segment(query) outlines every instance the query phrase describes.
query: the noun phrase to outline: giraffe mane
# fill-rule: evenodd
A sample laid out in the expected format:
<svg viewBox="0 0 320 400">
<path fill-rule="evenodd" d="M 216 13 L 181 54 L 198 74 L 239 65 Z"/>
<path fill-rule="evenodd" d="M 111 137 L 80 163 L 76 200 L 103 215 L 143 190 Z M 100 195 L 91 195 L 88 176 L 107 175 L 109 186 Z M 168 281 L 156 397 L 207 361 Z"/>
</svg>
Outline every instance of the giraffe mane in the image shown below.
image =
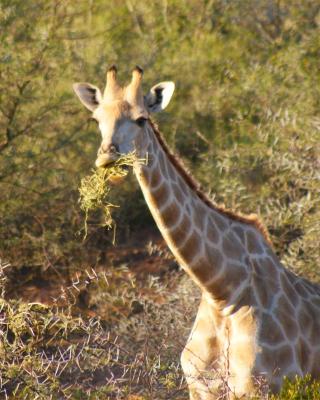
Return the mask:
<svg viewBox="0 0 320 400">
<path fill-rule="evenodd" d="M 250 225 L 252 225 L 259 230 L 267 242 L 272 245 L 268 230 L 256 214 L 250 214 L 248 215 L 228 209 L 222 204 L 216 204 L 202 189 L 197 181 L 193 177 L 181 159 L 175 155 L 173 153 L 165 141 L 156 123 L 150 119 L 149 120 L 150 124 L 157 139 L 160 145 L 168 157 L 169 159 L 188 185 L 198 196 L 204 203 L 212 209 L 226 216 L 235 221 L 241 222 Z"/>
</svg>

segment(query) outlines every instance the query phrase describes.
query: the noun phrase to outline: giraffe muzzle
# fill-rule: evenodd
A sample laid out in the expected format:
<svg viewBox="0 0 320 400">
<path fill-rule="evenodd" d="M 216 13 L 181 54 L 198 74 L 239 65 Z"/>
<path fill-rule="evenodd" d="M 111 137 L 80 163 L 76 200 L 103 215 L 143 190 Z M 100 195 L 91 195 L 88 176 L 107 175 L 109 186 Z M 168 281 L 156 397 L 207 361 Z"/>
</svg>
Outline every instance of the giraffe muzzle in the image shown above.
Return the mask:
<svg viewBox="0 0 320 400">
<path fill-rule="evenodd" d="M 106 148 L 102 145 L 99 150 L 97 156 L 97 160 L 96 158 L 95 164 L 97 168 L 106 167 L 116 161 L 119 157 L 119 153 L 118 153 L 116 148 L 114 145 L 110 145 Z"/>
</svg>

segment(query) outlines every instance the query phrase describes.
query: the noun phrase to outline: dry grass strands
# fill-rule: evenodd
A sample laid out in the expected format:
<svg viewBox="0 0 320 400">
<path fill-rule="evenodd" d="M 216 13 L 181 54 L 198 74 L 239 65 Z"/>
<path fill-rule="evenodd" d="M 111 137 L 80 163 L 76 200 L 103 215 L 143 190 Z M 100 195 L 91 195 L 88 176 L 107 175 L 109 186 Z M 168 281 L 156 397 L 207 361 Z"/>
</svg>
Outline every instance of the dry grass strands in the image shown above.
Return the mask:
<svg viewBox="0 0 320 400">
<path fill-rule="evenodd" d="M 85 212 L 85 236 L 86 238 L 88 229 L 87 224 L 89 213 L 102 208 L 103 214 L 103 220 L 102 225 L 109 229 L 114 226 L 114 222 L 111 213 L 112 208 L 119 206 L 111 203 L 108 199 L 110 191 L 110 184 L 114 185 L 122 181 L 128 173 L 128 167 L 132 166 L 136 162 L 142 162 L 144 161 L 137 158 L 134 152 L 125 155 L 121 155 L 116 161 L 106 168 L 100 168 L 92 170 L 92 174 L 83 178 L 81 182 L 79 190 L 80 196 L 79 200 L 80 208 Z"/>
</svg>

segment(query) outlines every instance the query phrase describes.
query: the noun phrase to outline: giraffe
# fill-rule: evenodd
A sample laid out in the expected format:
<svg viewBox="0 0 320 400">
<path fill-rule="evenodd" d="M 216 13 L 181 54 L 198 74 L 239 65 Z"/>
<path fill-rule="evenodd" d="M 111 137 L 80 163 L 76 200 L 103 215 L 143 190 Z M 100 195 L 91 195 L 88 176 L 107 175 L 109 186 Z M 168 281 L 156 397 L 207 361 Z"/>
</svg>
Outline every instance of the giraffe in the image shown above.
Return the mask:
<svg viewBox="0 0 320 400">
<path fill-rule="evenodd" d="M 97 87 L 87 83 L 76 83 L 73 87 L 81 102 L 93 113 L 93 117 L 98 121 L 102 136 L 102 142 L 97 155 L 96 166 L 106 168 L 122 154 L 136 151 L 138 158 L 147 159 L 146 163 L 136 162 L 133 168 L 147 204 L 164 239 L 178 262 L 201 289 L 202 297 L 191 333 L 181 356 L 181 362 L 188 386 L 191 400 L 211 400 L 219 397 L 229 399 L 253 395 L 258 381 L 262 379 L 272 391 L 277 392 L 281 387 L 284 376 L 292 377 L 309 373 L 314 378 L 320 378 L 320 287 L 295 274 L 283 266 L 275 254 L 265 229 L 255 214 L 247 216 L 233 212 L 215 204 L 205 195 L 177 157 L 170 151 L 156 125 L 150 118 L 150 113 L 162 111 L 169 103 L 175 87 L 173 82 L 162 82 L 156 85 L 144 96 L 141 87 L 143 72 L 138 66 L 133 70 L 131 82 L 122 88 L 117 80 L 117 69 L 113 66 L 108 70 L 106 86 L 103 95 Z"/>
</svg>

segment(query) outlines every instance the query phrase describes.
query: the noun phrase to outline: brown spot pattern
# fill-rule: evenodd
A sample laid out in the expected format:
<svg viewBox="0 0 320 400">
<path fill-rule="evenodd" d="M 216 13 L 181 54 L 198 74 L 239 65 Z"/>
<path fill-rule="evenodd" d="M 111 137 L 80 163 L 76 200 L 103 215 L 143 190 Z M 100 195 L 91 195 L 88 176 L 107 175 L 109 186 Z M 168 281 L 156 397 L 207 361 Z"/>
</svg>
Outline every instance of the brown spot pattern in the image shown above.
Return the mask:
<svg viewBox="0 0 320 400">
<path fill-rule="evenodd" d="M 301 278 L 301 280 L 306 288 L 310 293 L 315 295 L 320 296 L 320 288 L 319 286 L 312 283 L 303 278 Z M 320 297 L 319 300 L 318 298 L 319 302 L 320 302 Z"/>
<path fill-rule="evenodd" d="M 230 263 L 225 266 L 225 273 L 221 276 L 212 282 L 210 282 L 207 286 L 208 291 L 212 294 L 215 299 L 220 300 L 228 300 L 233 293 L 239 286 L 247 277 L 247 272 L 242 266 Z"/>
<path fill-rule="evenodd" d="M 155 188 L 159 186 L 162 181 L 162 177 L 158 169 L 155 169 L 152 173 L 150 182 L 151 188 Z"/>
<path fill-rule="evenodd" d="M 177 184 L 173 183 L 172 186 L 173 194 L 176 199 L 178 203 L 178 204 L 183 205 L 185 200 L 185 198 L 181 190 L 178 186 Z"/>
<path fill-rule="evenodd" d="M 305 337 L 310 338 L 311 334 L 312 334 L 313 322 L 312 318 L 310 316 L 303 307 L 299 313 L 298 320 L 302 331 Z"/>
<path fill-rule="evenodd" d="M 279 308 L 283 310 L 284 314 L 288 315 L 295 316 L 295 309 L 288 300 L 288 298 L 284 295 L 283 295 L 279 298 L 277 308 Z"/>
<path fill-rule="evenodd" d="M 308 345 L 304 340 L 303 338 L 300 338 L 297 343 L 295 348 L 296 354 L 296 358 L 301 368 L 304 373 L 308 372 L 308 368 L 310 363 L 311 354 L 310 349 Z"/>
<path fill-rule="evenodd" d="M 309 323 L 309 339 L 313 344 L 317 344 L 319 343 L 320 331 L 320 327 L 319 310 L 318 308 L 314 306 L 314 304 L 309 302 L 305 300 L 302 301 L 301 310 L 301 316 L 303 315 L 305 320 L 306 318 Z M 302 332 L 306 335 L 307 331 L 306 332 L 307 326 L 305 327 L 301 325 Z"/>
<path fill-rule="evenodd" d="M 267 277 L 267 272 L 263 266 L 261 264 L 261 260 L 258 260 L 254 258 L 248 259 L 250 258 L 246 258 L 246 263 L 251 264 L 253 267 L 254 272 L 258 277 L 265 278 Z"/>
<path fill-rule="evenodd" d="M 206 285 L 206 282 L 210 281 L 217 272 L 217 270 L 214 265 L 208 262 L 208 260 L 201 257 L 202 258 L 198 259 L 191 269 L 192 272 L 200 282 L 204 285 Z"/>
<path fill-rule="evenodd" d="M 287 272 L 284 271 L 280 276 L 281 276 L 281 282 L 283 290 L 285 293 L 287 297 L 293 306 L 295 307 L 298 305 L 299 299 L 297 295 L 297 293 L 294 289 L 291 283 L 286 276 Z"/>
<path fill-rule="evenodd" d="M 224 284 L 225 283 L 223 277 L 219 277 L 219 278 L 212 280 L 214 281 L 211 280 L 210 284 L 207 284 L 206 287 L 209 293 L 211 293 L 214 299 L 218 301 L 222 300 L 226 300 L 229 294 L 229 293 L 227 289 Z"/>
<path fill-rule="evenodd" d="M 171 226 L 177 223 L 180 215 L 181 211 L 177 204 L 173 201 L 161 212 L 162 218 L 165 224 L 169 226 Z"/>
<path fill-rule="evenodd" d="M 177 172 L 176 172 L 174 168 L 170 162 L 167 162 L 166 165 L 166 169 L 169 176 L 170 180 L 176 181 Z"/>
<path fill-rule="evenodd" d="M 223 258 L 221 252 L 215 248 L 210 246 L 207 244 L 206 243 L 205 248 L 206 256 L 209 262 L 216 268 L 220 269 L 222 265 L 223 261 Z"/>
<path fill-rule="evenodd" d="M 255 293 L 256 293 L 260 304 L 264 309 L 268 309 L 270 306 L 272 302 L 273 292 L 270 291 L 270 288 L 265 279 L 254 272 L 253 271 L 252 277 L 252 281 L 255 289 Z"/>
<path fill-rule="evenodd" d="M 186 196 L 190 196 L 189 188 L 188 187 L 184 181 L 183 181 L 181 177 L 178 177 L 178 185 L 182 191 L 185 197 Z"/>
<path fill-rule="evenodd" d="M 237 304 L 235 311 L 242 308 L 243 307 L 248 306 L 252 307 L 257 305 L 256 299 L 254 295 L 253 294 L 252 289 L 251 287 L 247 287 L 243 292 Z"/>
<path fill-rule="evenodd" d="M 261 360 L 266 369 L 269 370 L 271 369 L 275 376 L 281 375 L 285 372 L 285 368 L 289 366 L 293 361 L 293 354 L 292 349 L 289 345 L 285 345 L 279 349 L 275 350 L 271 350 L 263 348 L 261 356 Z"/>
<path fill-rule="evenodd" d="M 214 221 L 220 231 L 223 231 L 227 229 L 228 225 L 226 217 L 225 217 L 221 215 L 217 212 L 214 212 L 214 217 L 213 215 Z"/>
<path fill-rule="evenodd" d="M 170 234 L 173 239 L 174 240 L 177 247 L 180 247 L 184 241 L 185 241 L 189 234 L 191 226 L 190 218 L 186 215 L 184 215 L 182 220 L 175 228 L 170 231 Z"/>
<path fill-rule="evenodd" d="M 298 324 L 297 323 L 295 317 L 295 311 L 291 305 L 288 301 L 285 296 L 282 295 L 279 299 L 276 307 L 278 320 L 281 321 L 281 324 L 285 332 L 288 339 L 292 340 L 296 338 L 299 332 Z"/>
<path fill-rule="evenodd" d="M 213 243 L 218 243 L 219 239 L 219 233 L 214 223 L 213 223 L 211 218 L 210 218 L 207 224 L 207 227 L 206 236 L 209 241 Z"/>
<path fill-rule="evenodd" d="M 260 244 L 257 235 L 257 233 L 250 230 L 246 233 L 247 243 L 247 248 L 249 252 L 255 254 L 259 254 L 263 253 L 263 249 Z"/>
<path fill-rule="evenodd" d="M 240 226 L 235 226 L 233 230 L 237 235 L 243 245 L 245 244 L 245 238 L 244 229 Z"/>
<path fill-rule="evenodd" d="M 158 207 L 166 203 L 167 199 L 170 197 L 170 193 L 168 188 L 166 184 L 165 183 L 152 192 L 152 197 L 153 195 L 154 200 Z"/>
<path fill-rule="evenodd" d="M 227 281 L 227 285 L 230 281 L 230 283 L 233 287 L 233 289 L 236 289 L 240 283 L 241 283 L 247 278 L 248 274 L 247 270 L 242 266 L 238 264 L 234 264 L 231 262 L 232 263 L 227 263 L 225 276 Z"/>
<path fill-rule="evenodd" d="M 224 253 L 228 258 L 240 260 L 244 250 L 235 235 L 229 233 L 228 235 L 224 237 L 223 242 L 223 247 Z"/>
<path fill-rule="evenodd" d="M 308 299 L 309 295 L 309 293 L 305 286 L 303 285 L 303 281 L 301 280 L 297 280 L 294 286 L 296 291 L 300 294 L 299 295 L 305 299 Z"/>
<path fill-rule="evenodd" d="M 311 370 L 311 374 L 313 378 L 318 378 L 319 380 L 320 374 L 320 362 L 319 364 L 320 356 L 320 350 L 318 350 L 318 351 L 314 353 L 313 364 Z"/>
<path fill-rule="evenodd" d="M 319 344 L 320 330 L 320 329 L 319 310 L 313 310 L 317 312 L 316 317 L 315 315 L 312 319 L 312 324 L 310 338 L 311 343 L 315 344 Z"/>
<path fill-rule="evenodd" d="M 151 154 L 157 155 L 158 151 L 159 151 L 159 147 L 156 142 L 155 138 L 152 135 L 151 138 Z"/>
<path fill-rule="evenodd" d="M 280 266 L 281 269 L 283 269 L 283 266 L 282 268 L 278 258 L 274 253 L 272 249 L 270 247 L 266 249 L 266 253 L 270 258 L 274 265 Z"/>
<path fill-rule="evenodd" d="M 282 342 L 285 339 L 283 334 L 281 331 L 280 327 L 277 322 L 273 319 L 271 315 L 266 313 L 263 313 L 261 319 L 260 334 L 260 338 L 261 342 L 272 345 Z"/>
<path fill-rule="evenodd" d="M 159 162 L 159 167 L 163 176 L 168 180 L 169 179 L 169 175 L 167 171 L 166 164 L 164 157 L 164 155 L 162 151 L 160 151 L 158 156 Z"/>
<path fill-rule="evenodd" d="M 206 211 L 203 206 L 199 205 L 195 205 L 195 207 L 194 220 L 195 224 L 200 231 L 200 232 L 204 233 L 205 227 L 205 220 L 207 216 L 206 215 Z"/>
<path fill-rule="evenodd" d="M 192 232 L 192 234 L 182 246 L 179 252 L 180 252 L 183 259 L 188 263 L 190 263 L 194 257 L 196 253 L 198 253 L 200 249 L 201 243 L 201 242 L 200 238 L 198 234 L 194 232 Z"/>
<path fill-rule="evenodd" d="M 312 304 L 313 302 L 314 306 L 319 308 L 320 310 L 320 292 L 317 297 L 313 297 L 312 300 Z"/>
<path fill-rule="evenodd" d="M 268 276 L 268 278 L 274 281 L 278 282 L 279 278 L 279 272 L 276 265 L 275 266 L 274 262 L 268 257 L 265 258 L 259 261 L 259 262 L 264 271 L 265 276 Z"/>
</svg>

